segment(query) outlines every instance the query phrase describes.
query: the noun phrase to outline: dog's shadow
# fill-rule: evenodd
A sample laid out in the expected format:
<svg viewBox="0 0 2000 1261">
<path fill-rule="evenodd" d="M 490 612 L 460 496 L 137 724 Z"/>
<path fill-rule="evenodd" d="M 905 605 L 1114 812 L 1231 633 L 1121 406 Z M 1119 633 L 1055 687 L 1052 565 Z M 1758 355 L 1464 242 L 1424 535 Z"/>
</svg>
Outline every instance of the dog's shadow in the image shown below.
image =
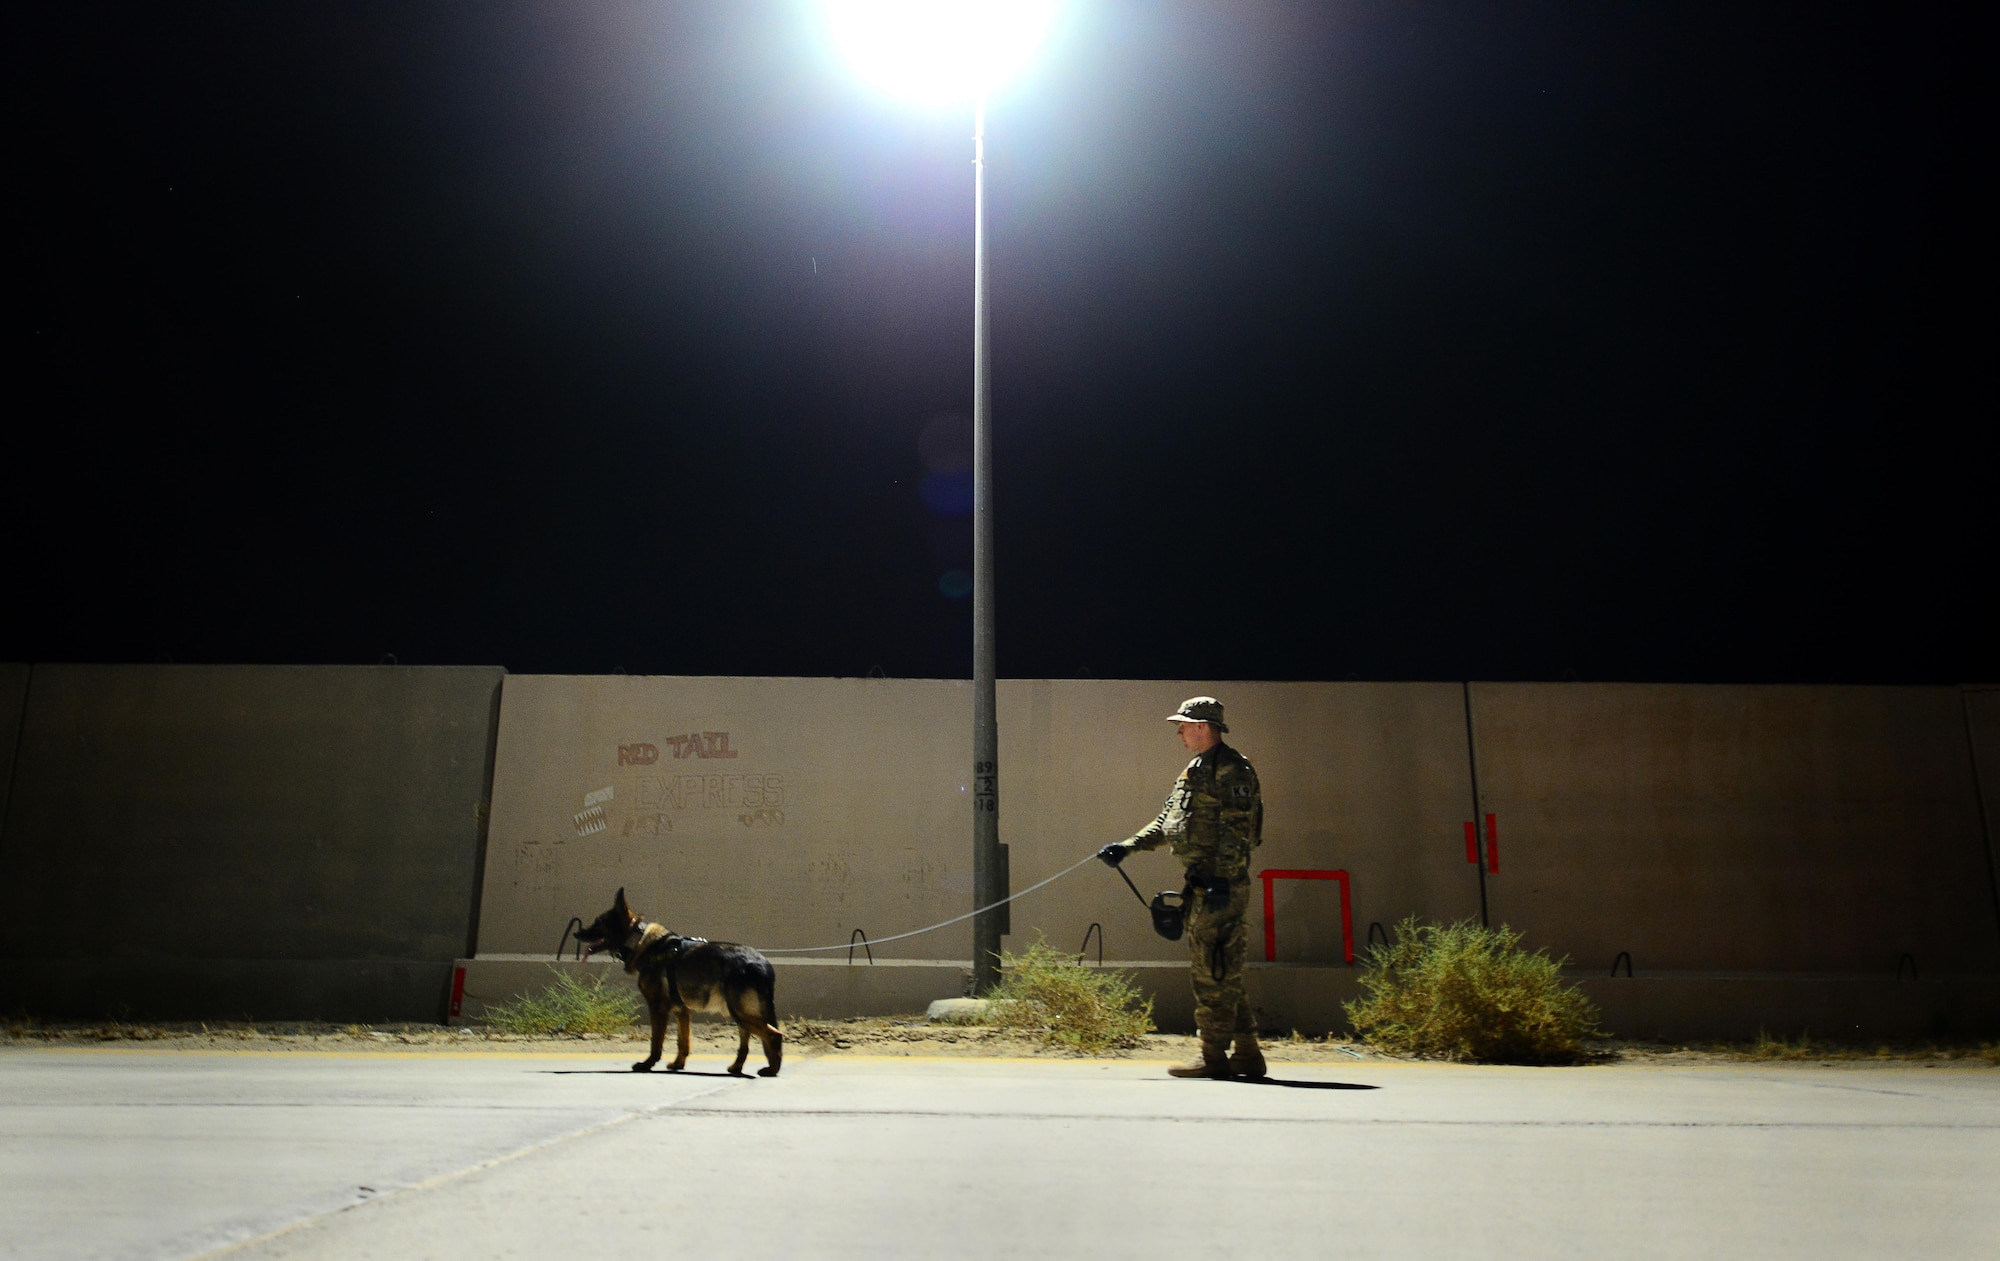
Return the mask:
<svg viewBox="0 0 2000 1261">
<path fill-rule="evenodd" d="M 1236 1084 L 1314 1090 L 1366 1091 L 1379 1090 L 1379 1085 L 1331 1081 L 1317 1081 L 1295 1080 L 1266 1077 L 1258 1079 L 1236 1079 Z"/>
</svg>

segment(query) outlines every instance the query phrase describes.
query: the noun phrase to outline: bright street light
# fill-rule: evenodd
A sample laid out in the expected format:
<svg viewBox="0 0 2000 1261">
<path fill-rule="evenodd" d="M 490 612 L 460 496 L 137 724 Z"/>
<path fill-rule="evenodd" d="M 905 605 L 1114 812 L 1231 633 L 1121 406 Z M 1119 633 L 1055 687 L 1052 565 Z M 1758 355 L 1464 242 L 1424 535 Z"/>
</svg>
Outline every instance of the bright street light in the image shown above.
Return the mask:
<svg viewBox="0 0 2000 1261">
<path fill-rule="evenodd" d="M 961 103 L 980 99 L 1028 64 L 1055 20 L 1055 0 L 827 0 L 828 26 L 844 60 L 876 89 L 902 99 L 925 104 Z"/>
<path fill-rule="evenodd" d="M 1027 64 L 1052 24 L 1056 5 L 1047 0 L 828 0 L 827 13 L 834 38 L 853 67 L 880 89 L 907 100 L 934 104 L 971 102 L 974 116 L 974 201 L 973 544 L 973 901 L 975 910 L 1008 898 L 1009 873 L 998 827 L 999 795 L 991 493 L 992 462 L 985 206 L 984 107 L 986 94 Z M 998 960 L 1006 907 L 974 916 L 972 940 L 973 990 L 982 995 L 999 981 Z"/>
</svg>

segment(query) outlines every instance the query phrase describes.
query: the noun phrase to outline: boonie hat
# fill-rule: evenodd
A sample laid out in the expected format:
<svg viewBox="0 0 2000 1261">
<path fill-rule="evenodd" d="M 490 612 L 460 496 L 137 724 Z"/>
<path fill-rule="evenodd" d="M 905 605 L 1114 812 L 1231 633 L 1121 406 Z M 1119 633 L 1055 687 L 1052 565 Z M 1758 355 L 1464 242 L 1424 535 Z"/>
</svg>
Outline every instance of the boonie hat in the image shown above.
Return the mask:
<svg viewBox="0 0 2000 1261">
<path fill-rule="evenodd" d="M 1183 702 L 1176 713 L 1167 717 L 1170 722 L 1202 722 L 1207 723 L 1225 734 L 1229 729 L 1224 720 L 1224 708 L 1221 702 L 1215 698 L 1206 696 L 1197 696 Z"/>
</svg>

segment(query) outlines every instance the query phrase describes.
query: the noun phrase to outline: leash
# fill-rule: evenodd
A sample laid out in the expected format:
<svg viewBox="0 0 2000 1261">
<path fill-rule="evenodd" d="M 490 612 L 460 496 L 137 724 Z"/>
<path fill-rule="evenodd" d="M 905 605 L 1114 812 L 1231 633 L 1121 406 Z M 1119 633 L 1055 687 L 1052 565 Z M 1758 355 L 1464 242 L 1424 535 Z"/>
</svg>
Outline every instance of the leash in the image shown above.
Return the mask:
<svg viewBox="0 0 2000 1261">
<path fill-rule="evenodd" d="M 1186 893 L 1162 892 L 1149 902 L 1120 865 L 1113 868 L 1132 891 L 1135 897 L 1149 911 L 1156 934 L 1170 941 L 1179 940 L 1184 930 Z M 1168 898 L 1179 898 L 1178 903 L 1169 903 Z"/>
<path fill-rule="evenodd" d="M 884 944 L 917 936 L 959 923 L 1004 905 L 1055 882 L 1096 859 L 1098 852 L 1094 850 L 1076 863 L 1036 884 L 995 902 L 958 916 L 929 926 L 887 937 L 873 940 L 872 944 Z M 850 941 L 834 945 L 798 948 L 760 949 L 761 953 L 768 955 L 784 955 L 846 950 L 850 950 L 854 944 Z"/>
<path fill-rule="evenodd" d="M 1135 898 L 1144 906 L 1149 906 L 1147 900 L 1124 870 L 1121 865 L 1112 868 L 1117 872 L 1134 894 Z"/>
</svg>

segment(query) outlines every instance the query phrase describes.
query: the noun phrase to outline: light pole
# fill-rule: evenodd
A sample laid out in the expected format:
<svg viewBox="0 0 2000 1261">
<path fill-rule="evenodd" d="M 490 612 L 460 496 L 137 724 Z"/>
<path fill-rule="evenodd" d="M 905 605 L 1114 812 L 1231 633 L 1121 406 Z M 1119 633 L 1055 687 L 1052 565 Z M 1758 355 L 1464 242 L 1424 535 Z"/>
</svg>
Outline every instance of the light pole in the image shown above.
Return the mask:
<svg viewBox="0 0 2000 1261">
<path fill-rule="evenodd" d="M 993 444 L 990 405 L 989 300 L 986 241 L 984 120 L 987 92 L 1030 59 L 1054 20 L 1054 0 L 833 0 L 826 6 L 832 32 L 850 64 L 881 87 L 904 98 L 936 104 L 972 98 L 974 119 L 973 636 L 973 908 L 988 907 L 1008 896 L 1009 873 L 1000 841 L 992 501 Z M 1007 914 L 1002 907 L 974 916 L 972 941 L 973 993 L 986 993 L 998 980 L 998 956 Z"/>
<path fill-rule="evenodd" d="M 975 908 L 989 906 L 1009 895 L 1009 879 L 999 838 L 998 748 L 992 497 L 992 433 L 990 407 L 989 304 L 986 240 L 984 136 L 984 95 L 975 100 L 974 164 L 975 174 L 974 256 L 973 511 L 973 782 L 974 788 L 973 867 Z M 973 992 L 982 995 L 996 983 L 1006 907 L 976 915 L 973 921 Z"/>
</svg>

